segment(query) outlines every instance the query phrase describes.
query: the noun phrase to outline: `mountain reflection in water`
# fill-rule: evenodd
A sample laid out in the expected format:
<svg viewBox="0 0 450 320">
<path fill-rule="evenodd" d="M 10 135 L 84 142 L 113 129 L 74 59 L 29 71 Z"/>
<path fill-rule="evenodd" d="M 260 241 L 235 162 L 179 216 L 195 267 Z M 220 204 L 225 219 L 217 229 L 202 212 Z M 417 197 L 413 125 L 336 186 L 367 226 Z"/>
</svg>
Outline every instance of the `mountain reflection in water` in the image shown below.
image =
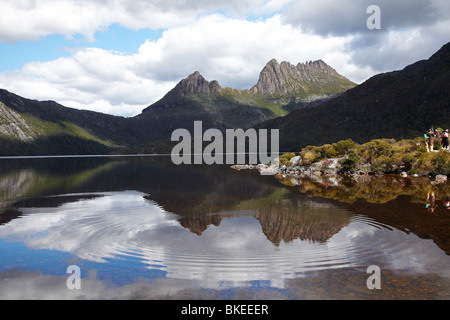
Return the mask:
<svg viewBox="0 0 450 320">
<path fill-rule="evenodd" d="M 429 284 L 429 297 L 449 298 L 449 213 L 441 202 L 447 191 L 447 184 L 435 185 L 420 179 L 414 181 L 391 177 L 374 178 L 366 181 L 327 181 L 322 177 L 296 181 L 259 176 L 253 172 L 237 172 L 224 166 L 175 166 L 163 158 L 108 159 L 104 158 L 75 159 L 35 159 L 1 162 L 0 190 L 2 204 L 0 222 L 0 297 L 26 297 L 26 293 L 9 290 L 36 271 L 50 283 L 49 277 L 66 278 L 55 270 L 55 264 L 63 269 L 72 263 L 92 271 L 86 279 L 92 287 L 81 294 L 93 298 L 130 298 L 130 293 L 124 293 L 124 286 L 149 286 L 153 290 L 147 290 L 138 298 L 178 297 L 205 289 L 213 290 L 207 298 L 231 293 L 223 289 L 241 290 L 246 288 L 267 298 L 280 297 L 284 299 L 327 298 L 335 292 L 333 298 L 343 294 L 347 297 L 387 298 L 368 291 L 365 285 L 367 266 L 377 264 L 388 276 L 396 274 L 397 280 L 413 275 Z M 431 191 L 439 205 L 431 215 L 425 208 L 426 197 Z M 323 276 L 328 278 L 337 272 L 341 275 L 340 283 L 312 283 Z M 419 284 L 416 280 L 405 287 L 405 297 L 412 297 Z M 41 297 L 50 296 L 58 291 L 41 290 L 35 288 Z M 341 287 L 343 283 L 354 284 L 344 293 L 332 289 Z M 62 297 L 74 298 L 63 290 Z M 399 292 L 392 288 L 393 298 Z M 307 282 L 308 296 L 303 289 Z M 107 286 L 115 289 L 105 292 Z M 388 285 L 383 293 L 390 292 Z M 105 290 L 93 289 L 94 285 Z"/>
</svg>

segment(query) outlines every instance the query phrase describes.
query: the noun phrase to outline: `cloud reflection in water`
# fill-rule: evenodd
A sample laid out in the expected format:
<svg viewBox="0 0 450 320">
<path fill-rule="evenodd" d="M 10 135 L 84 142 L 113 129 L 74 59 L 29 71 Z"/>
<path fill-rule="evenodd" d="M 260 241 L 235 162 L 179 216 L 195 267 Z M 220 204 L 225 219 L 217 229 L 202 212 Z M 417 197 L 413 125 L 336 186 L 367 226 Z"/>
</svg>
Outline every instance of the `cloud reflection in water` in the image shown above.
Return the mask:
<svg viewBox="0 0 450 320">
<path fill-rule="evenodd" d="M 251 281 L 265 281 L 270 288 L 286 288 L 286 280 L 304 277 L 307 272 L 321 270 L 365 265 L 368 258 L 379 256 L 396 268 L 402 268 L 408 260 L 411 240 L 415 242 L 415 256 L 422 256 L 411 266 L 419 272 L 428 267 L 420 261 L 427 261 L 427 255 L 441 255 L 431 242 L 421 241 L 416 236 L 374 225 L 363 219 L 354 219 L 324 243 L 297 239 L 287 243 L 283 241 L 277 245 L 268 240 L 258 220 L 258 213 L 236 211 L 236 215 L 226 212 L 219 225 L 211 225 L 199 236 L 180 224 L 181 216 L 166 211 L 156 203 L 146 199 L 148 195 L 134 191 L 99 193 L 98 197 L 65 203 L 57 207 L 21 208 L 23 215 L 0 227 L 0 239 L 21 242 L 33 250 L 44 249 L 69 253 L 83 260 L 95 262 L 99 265 L 110 263 L 114 259 L 138 259 L 149 269 L 163 270 L 167 279 L 196 281 L 200 287 L 214 289 L 248 286 Z M 400 235 L 403 244 L 388 250 Z M 117 277 L 124 276 L 127 272 L 126 268 L 120 272 Z M 320 210 L 331 210 L 325 207 Z"/>
</svg>

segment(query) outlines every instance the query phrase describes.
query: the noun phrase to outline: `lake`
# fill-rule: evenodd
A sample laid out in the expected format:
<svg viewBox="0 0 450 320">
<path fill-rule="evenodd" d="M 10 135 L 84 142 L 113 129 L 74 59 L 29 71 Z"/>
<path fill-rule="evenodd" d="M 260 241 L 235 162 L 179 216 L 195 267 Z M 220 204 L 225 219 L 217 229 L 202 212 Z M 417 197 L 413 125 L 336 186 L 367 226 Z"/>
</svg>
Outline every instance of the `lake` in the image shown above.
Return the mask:
<svg viewBox="0 0 450 320">
<path fill-rule="evenodd" d="M 257 300 L 270 299 L 293 300 L 328 299 L 450 299 L 450 211 L 445 202 L 450 194 L 449 183 L 431 184 L 432 178 L 401 178 L 397 176 L 363 177 L 331 177 L 315 176 L 299 179 L 280 176 L 260 176 L 256 170 L 236 171 L 227 166 L 186 165 L 174 166 L 168 157 L 79 157 L 0 159 L 0 299 L 240 299 Z M 71 271 L 70 266 L 78 267 L 80 277 Z M 380 288 L 369 288 L 368 283 L 379 284 Z M 373 273 L 371 266 L 376 266 L 381 274 Z"/>
</svg>

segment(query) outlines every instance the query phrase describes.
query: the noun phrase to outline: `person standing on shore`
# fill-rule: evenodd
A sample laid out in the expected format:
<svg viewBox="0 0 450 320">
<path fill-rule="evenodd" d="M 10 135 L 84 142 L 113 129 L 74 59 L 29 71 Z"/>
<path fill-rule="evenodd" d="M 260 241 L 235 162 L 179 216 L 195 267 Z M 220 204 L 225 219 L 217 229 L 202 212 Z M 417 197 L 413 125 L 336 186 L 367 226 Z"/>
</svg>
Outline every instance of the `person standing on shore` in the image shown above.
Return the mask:
<svg viewBox="0 0 450 320">
<path fill-rule="evenodd" d="M 427 151 L 428 152 L 432 152 L 433 150 L 435 138 L 435 136 L 434 132 L 431 128 L 426 135 L 427 139 L 426 145 Z"/>
<path fill-rule="evenodd" d="M 444 150 L 448 150 L 449 148 L 449 129 L 447 129 L 442 133 L 441 137 L 442 135 L 442 142 L 441 140 L 442 147 Z"/>
</svg>

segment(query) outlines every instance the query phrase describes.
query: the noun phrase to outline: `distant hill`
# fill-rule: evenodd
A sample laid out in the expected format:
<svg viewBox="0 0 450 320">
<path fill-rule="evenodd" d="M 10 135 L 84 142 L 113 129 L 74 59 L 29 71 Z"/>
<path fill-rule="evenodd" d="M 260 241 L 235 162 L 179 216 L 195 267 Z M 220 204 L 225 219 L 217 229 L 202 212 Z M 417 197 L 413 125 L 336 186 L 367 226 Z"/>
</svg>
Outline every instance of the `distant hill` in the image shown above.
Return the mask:
<svg viewBox="0 0 450 320">
<path fill-rule="evenodd" d="M 392 138 L 396 139 L 413 138 L 423 135 L 425 131 L 432 127 L 450 128 L 450 42 L 427 60 L 423 60 L 406 67 L 402 70 L 380 74 L 369 79 L 362 84 L 349 90 L 344 93 L 313 108 L 302 109 L 294 111 L 288 115 L 263 122 L 255 127 L 262 128 L 276 128 L 280 130 L 280 148 L 284 151 L 297 151 L 308 145 L 321 145 L 347 139 L 352 139 L 359 143 L 378 138 Z"/>
<path fill-rule="evenodd" d="M 35 155 L 56 154 L 105 153 L 110 151 L 129 140 L 123 136 L 125 122 L 124 118 L 88 111 L 68 108 L 52 101 L 41 101 L 26 99 L 5 90 L 0 90 L 0 155 Z"/>
</svg>

